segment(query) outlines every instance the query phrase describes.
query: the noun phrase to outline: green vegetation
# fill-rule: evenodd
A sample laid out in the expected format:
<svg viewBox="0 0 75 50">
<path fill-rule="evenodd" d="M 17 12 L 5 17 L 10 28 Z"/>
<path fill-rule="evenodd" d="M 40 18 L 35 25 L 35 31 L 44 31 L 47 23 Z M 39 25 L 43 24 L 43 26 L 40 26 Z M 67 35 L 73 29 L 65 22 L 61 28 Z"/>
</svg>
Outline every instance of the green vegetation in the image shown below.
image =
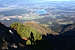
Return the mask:
<svg viewBox="0 0 75 50">
<path fill-rule="evenodd" d="M 12 24 L 11 25 L 10 27 L 15 29 L 20 36 L 21 38 L 25 38 L 24 37 L 28 39 L 31 41 L 33 41 L 33 42 L 37 40 L 41 40 L 42 38 L 42 36 L 40 32 L 39 32 L 34 28 L 28 25 L 25 25 L 21 23 L 16 22 Z M 34 39 L 32 40 L 29 39 L 32 39 L 31 34 L 31 33 L 32 32 Z M 32 44 L 28 41 L 25 43 L 30 44 Z"/>
<path fill-rule="evenodd" d="M 27 40 L 26 44 L 29 45 L 31 45 L 31 41 L 29 40 Z"/>
</svg>

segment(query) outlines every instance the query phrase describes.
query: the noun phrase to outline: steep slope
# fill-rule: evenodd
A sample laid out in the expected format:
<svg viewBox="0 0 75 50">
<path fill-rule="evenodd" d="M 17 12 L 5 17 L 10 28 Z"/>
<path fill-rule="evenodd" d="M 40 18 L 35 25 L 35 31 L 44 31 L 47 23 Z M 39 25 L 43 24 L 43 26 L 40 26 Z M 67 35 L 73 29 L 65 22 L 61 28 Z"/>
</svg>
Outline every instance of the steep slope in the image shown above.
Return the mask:
<svg viewBox="0 0 75 50">
<path fill-rule="evenodd" d="M 66 30 L 63 34 L 66 36 L 75 37 L 75 28 L 71 29 L 67 31 Z"/>
<path fill-rule="evenodd" d="M 74 30 L 75 28 L 75 24 L 69 24 L 67 25 L 66 25 L 62 28 L 61 33 L 68 32 L 66 31 Z"/>
<path fill-rule="evenodd" d="M 41 25 L 42 24 L 37 24 L 37 23 L 33 21 L 31 22 L 27 22 L 23 24 L 26 25 L 30 26 L 34 28 L 39 32 L 42 34 L 46 34 L 45 35 L 48 33 L 49 34 L 57 35 L 59 34 L 55 32 L 48 28 Z"/>
<path fill-rule="evenodd" d="M 0 50 L 3 50 L 14 47 L 14 46 L 11 45 L 16 44 L 18 44 L 18 45 L 15 46 L 20 46 L 19 45 L 19 43 L 22 44 L 22 40 L 15 30 L 11 29 L 10 27 L 6 27 L 4 24 L 0 23 Z"/>
</svg>

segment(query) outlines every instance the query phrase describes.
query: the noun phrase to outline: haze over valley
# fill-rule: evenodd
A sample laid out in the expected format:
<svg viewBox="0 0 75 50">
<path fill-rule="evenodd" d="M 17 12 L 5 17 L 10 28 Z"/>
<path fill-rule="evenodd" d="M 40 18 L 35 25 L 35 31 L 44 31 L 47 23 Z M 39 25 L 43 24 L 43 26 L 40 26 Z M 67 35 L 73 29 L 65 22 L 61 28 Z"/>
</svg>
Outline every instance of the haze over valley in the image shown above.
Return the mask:
<svg viewBox="0 0 75 50">
<path fill-rule="evenodd" d="M 6 25 L 8 26 L 12 23 L 14 22 L 18 22 L 18 21 L 23 23 L 29 21 L 34 21 L 38 23 L 44 24 L 50 27 L 57 27 L 54 25 L 62 25 L 73 24 L 75 20 L 75 13 L 74 15 L 75 11 L 75 7 L 73 6 L 75 6 L 75 2 L 71 1 L 56 1 L 44 2 L 30 3 L 25 3 L 22 1 L 23 2 L 17 1 L 19 2 L 15 1 L 14 2 L 8 1 L 10 2 L 2 2 L 1 6 L 0 7 L 1 11 L 0 9 L 0 21 Z M 15 2 L 16 4 L 17 5 L 14 4 Z M 71 5 L 68 5 L 69 4 Z"/>
<path fill-rule="evenodd" d="M 57 0 L 59 1 L 53 0 L 54 1 L 50 0 L 7 0 L 9 1 L 4 0 L 0 0 L 0 49 L 9 49 L 9 50 L 13 49 L 17 48 L 15 49 L 31 50 L 32 48 L 36 50 L 36 49 L 40 50 L 41 47 L 42 49 L 43 50 L 75 50 L 75 1 L 73 0 Z"/>
</svg>

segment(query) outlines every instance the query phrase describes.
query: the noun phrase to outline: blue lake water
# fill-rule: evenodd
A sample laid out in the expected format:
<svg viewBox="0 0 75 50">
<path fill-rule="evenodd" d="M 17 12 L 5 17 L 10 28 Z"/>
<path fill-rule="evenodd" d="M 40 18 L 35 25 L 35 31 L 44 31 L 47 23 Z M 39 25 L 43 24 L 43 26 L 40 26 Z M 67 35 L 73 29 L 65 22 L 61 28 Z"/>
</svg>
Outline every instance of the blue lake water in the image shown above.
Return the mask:
<svg viewBox="0 0 75 50">
<path fill-rule="evenodd" d="M 46 10 L 42 9 L 40 10 L 35 11 L 35 13 L 40 14 L 46 14 L 48 12 Z"/>
</svg>

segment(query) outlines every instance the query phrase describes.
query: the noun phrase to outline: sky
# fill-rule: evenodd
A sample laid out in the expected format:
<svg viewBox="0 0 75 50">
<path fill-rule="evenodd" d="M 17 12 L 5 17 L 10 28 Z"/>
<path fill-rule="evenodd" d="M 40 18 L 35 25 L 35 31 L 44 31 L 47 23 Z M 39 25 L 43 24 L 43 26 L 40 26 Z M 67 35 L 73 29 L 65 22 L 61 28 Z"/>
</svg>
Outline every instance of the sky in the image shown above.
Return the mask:
<svg viewBox="0 0 75 50">
<path fill-rule="evenodd" d="M 37 2 L 41 2 L 52 1 L 75 1 L 73 0 L 36 0 Z M 35 0 L 31 0 L 33 1 Z"/>
<path fill-rule="evenodd" d="M 44 2 L 45 4 L 45 2 L 56 1 L 75 1 L 75 0 L 0 0 L 0 8 L 4 7 L 8 8 L 6 7 L 16 7 L 16 5 L 23 4 L 29 4 L 36 3 L 40 3 Z"/>
<path fill-rule="evenodd" d="M 39 1 L 75 1 L 73 0 L 36 0 Z"/>
<path fill-rule="evenodd" d="M 53 1 L 75 1 L 73 0 L 0 0 L 0 2 L 11 2 L 12 4 L 12 1 L 17 3 L 18 2 L 42 2 Z"/>
<path fill-rule="evenodd" d="M 39 1 L 72 1 L 70 0 L 36 0 Z"/>
</svg>

